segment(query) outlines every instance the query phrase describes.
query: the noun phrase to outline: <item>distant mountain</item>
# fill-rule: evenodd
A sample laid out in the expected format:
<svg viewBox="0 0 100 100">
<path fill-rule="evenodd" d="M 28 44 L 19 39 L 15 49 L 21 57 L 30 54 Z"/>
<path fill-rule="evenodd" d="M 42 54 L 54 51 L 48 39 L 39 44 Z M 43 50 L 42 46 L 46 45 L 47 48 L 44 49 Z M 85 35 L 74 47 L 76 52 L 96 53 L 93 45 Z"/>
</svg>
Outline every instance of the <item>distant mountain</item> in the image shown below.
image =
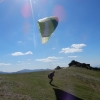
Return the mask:
<svg viewBox="0 0 100 100">
<path fill-rule="evenodd" d="M 22 73 L 33 72 L 37 72 L 47 70 L 51 70 L 49 69 L 36 69 L 32 70 L 26 69 L 22 69 L 24 70 L 21 70 L 14 73 Z"/>
<path fill-rule="evenodd" d="M 22 73 L 35 72 L 39 72 L 40 71 L 51 70 L 47 68 L 48 69 L 33 69 L 35 70 L 26 69 L 20 70 L 16 72 L 4 72 L 0 71 L 0 74 L 7 74 L 18 73 Z"/>
<path fill-rule="evenodd" d="M 9 72 L 6 72 L 0 71 L 0 74 L 7 74 Z"/>
</svg>

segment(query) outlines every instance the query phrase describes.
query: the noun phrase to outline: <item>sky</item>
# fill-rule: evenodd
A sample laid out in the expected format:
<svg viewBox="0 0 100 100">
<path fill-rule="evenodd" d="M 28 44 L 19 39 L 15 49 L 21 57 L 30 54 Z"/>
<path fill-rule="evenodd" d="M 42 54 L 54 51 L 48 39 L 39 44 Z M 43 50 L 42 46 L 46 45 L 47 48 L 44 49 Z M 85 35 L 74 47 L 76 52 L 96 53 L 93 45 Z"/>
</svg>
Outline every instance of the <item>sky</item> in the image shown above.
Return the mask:
<svg viewBox="0 0 100 100">
<path fill-rule="evenodd" d="M 52 69 L 58 66 L 64 67 L 68 67 L 68 63 L 69 63 L 73 60 L 79 61 L 79 62 L 83 63 L 87 63 L 94 67 L 100 67 L 100 0 L 0 0 L 0 71 L 9 72 L 13 72 L 24 69 L 45 69 L 47 68 Z M 37 22 L 38 20 L 47 17 L 51 17 L 49 16 L 54 16 L 58 17 L 59 20 L 58 25 L 54 32 L 52 34 L 49 40 L 46 44 L 42 44 L 40 34 L 39 28 Z"/>
</svg>

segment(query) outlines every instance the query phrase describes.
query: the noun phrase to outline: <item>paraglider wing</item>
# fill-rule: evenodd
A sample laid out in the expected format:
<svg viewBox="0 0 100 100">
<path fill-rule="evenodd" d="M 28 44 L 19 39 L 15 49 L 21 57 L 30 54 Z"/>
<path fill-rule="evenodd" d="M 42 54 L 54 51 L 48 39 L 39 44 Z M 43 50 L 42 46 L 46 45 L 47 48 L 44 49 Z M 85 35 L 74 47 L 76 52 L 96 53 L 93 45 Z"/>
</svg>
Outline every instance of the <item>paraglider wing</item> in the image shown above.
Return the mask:
<svg viewBox="0 0 100 100">
<path fill-rule="evenodd" d="M 38 24 L 41 36 L 42 44 L 44 44 L 49 40 L 50 36 L 54 31 L 56 28 L 58 24 L 58 18 L 54 16 L 50 16 L 52 17 L 48 17 L 41 19 L 38 20 Z"/>
</svg>

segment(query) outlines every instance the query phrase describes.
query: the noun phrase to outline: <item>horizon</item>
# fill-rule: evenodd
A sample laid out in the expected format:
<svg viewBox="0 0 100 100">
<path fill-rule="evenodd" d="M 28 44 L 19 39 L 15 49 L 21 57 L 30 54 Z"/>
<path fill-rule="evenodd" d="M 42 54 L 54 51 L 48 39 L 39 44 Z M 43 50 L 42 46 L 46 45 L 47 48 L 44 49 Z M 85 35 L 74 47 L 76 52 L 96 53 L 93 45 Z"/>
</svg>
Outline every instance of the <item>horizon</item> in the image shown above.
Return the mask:
<svg viewBox="0 0 100 100">
<path fill-rule="evenodd" d="M 16 71 L 9 71 L 9 72 L 5 72 L 5 73 L 13 73 L 13 72 L 23 71 L 23 70 L 41 70 L 42 69 L 43 70 L 49 69 L 49 70 L 54 70 L 57 66 L 55 68 L 51 69 L 51 68 L 45 68 L 45 69 L 42 68 L 38 68 L 38 69 L 28 69 L 28 68 L 27 69 L 20 69 L 20 70 L 16 70 Z M 96 68 L 100 68 L 100 66 L 91 66 L 91 64 L 89 65 L 94 68 L 96 67 Z M 67 67 L 64 67 L 64 68 L 68 68 L 69 67 L 69 65 Z M 60 66 L 61 68 L 63 68 L 63 66 Z M 80 62 L 80 63 L 84 63 L 84 62 Z M 4 72 L 4 71 L 0 71 L 0 72 Z M 86 64 L 87 64 L 87 63 Z M 58 65 L 59 66 L 59 65 Z"/>
<path fill-rule="evenodd" d="M 100 34 L 100 10 L 99 12 L 100 6 L 100 0 L 68 0 L 16 0 L 0 0 L 0 71 L 9 72 L 13 72 L 24 69 L 44 69 L 48 68 L 53 69 L 57 66 L 60 66 L 67 67 L 69 62 L 74 59 L 75 60 L 80 62 L 87 63 L 94 67 L 100 67 L 100 38 L 99 40 Z M 46 17 L 50 17 L 51 16 L 55 16 L 59 19 L 57 28 L 55 30 L 51 35 L 50 39 L 49 40 L 46 44 L 42 44 L 41 39 L 39 28 L 37 22 L 38 20 Z"/>
<path fill-rule="evenodd" d="M 0 71 L 1 74 L 1 72 L 8 73 L 19 72 L 19 71 L 28 70 L 32 71 L 35 70 L 48 70 L 46 69 L 53 70 L 48 68 L 47 68 L 45 69 L 23 69 L 11 72 L 8 72 Z"/>
</svg>

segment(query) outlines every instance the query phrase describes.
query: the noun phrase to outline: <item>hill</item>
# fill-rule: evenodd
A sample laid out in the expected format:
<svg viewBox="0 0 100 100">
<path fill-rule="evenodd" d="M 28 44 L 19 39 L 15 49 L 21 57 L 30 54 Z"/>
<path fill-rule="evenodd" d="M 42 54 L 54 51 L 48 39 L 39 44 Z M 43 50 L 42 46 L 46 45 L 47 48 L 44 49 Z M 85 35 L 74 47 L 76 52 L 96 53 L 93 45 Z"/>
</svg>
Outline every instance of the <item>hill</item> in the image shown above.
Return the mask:
<svg viewBox="0 0 100 100">
<path fill-rule="evenodd" d="M 49 80 L 47 76 L 50 71 L 45 71 L 35 72 L 25 73 L 15 74 L 17 73 L 11 74 L 1 74 L 0 77 L 0 100 L 100 100 L 100 72 L 98 71 L 90 70 L 82 68 L 76 67 L 69 67 L 65 69 L 56 70 L 56 72 L 54 78 L 53 85 L 51 85 L 49 84 Z"/>
</svg>

